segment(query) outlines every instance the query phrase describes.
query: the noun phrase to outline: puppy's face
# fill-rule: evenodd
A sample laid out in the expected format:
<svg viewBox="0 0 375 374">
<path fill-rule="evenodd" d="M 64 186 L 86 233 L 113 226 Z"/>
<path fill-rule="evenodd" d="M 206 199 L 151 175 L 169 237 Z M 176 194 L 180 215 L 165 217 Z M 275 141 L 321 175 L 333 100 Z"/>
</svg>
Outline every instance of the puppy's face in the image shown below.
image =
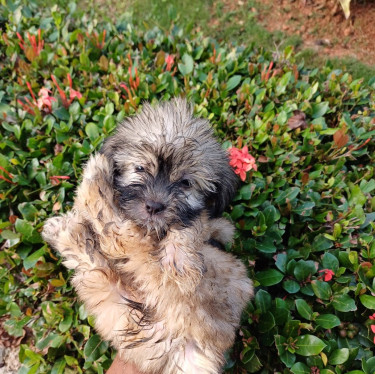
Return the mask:
<svg viewBox="0 0 375 374">
<path fill-rule="evenodd" d="M 171 225 L 186 226 L 205 209 L 215 216 L 221 214 L 235 193 L 237 178 L 228 163 L 227 155 L 215 139 L 206 120 L 193 118 L 191 107 L 183 99 L 176 99 L 153 108 L 147 103 L 140 114 L 127 120 L 118 127 L 116 133 L 106 141 L 101 151 L 109 159 L 113 169 L 113 184 L 116 202 L 121 208 L 126 218 L 132 220 L 138 225 L 163 236 Z"/>
</svg>

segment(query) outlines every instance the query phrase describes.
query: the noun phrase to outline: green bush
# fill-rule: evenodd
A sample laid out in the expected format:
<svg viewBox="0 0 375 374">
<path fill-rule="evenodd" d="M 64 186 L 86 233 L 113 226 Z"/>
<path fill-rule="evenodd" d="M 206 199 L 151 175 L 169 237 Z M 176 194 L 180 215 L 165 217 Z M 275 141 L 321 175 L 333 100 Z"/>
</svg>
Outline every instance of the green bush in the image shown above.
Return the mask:
<svg viewBox="0 0 375 374">
<path fill-rule="evenodd" d="M 174 26 L 169 32 L 136 30 L 124 17 L 117 24 L 101 23 L 78 12 L 74 3 L 41 10 L 36 3 L 17 0 L 0 6 L 0 24 L 3 30 L 0 40 L 0 149 L 1 224 L 0 315 L 5 317 L 4 327 L 10 335 L 24 338 L 20 353 L 21 373 L 102 373 L 111 363 L 112 352 L 94 331 L 92 319 L 78 302 L 69 282 L 70 275 L 40 236 L 44 220 L 50 215 L 69 210 L 83 163 L 122 119 L 138 110 L 143 100 L 166 99 L 184 93 L 194 102 L 197 114 L 210 119 L 225 147 L 248 147 L 258 168 L 248 172 L 228 214 L 239 228 L 235 245 L 231 250 L 244 260 L 257 288 L 256 296 L 246 309 L 236 344 L 228 355 L 227 372 L 371 374 L 375 371 L 374 343 L 375 281 L 375 180 L 374 176 L 375 80 L 366 85 L 344 72 L 327 68 L 310 71 L 295 63 L 292 49 L 288 48 L 277 57 L 254 47 L 226 47 L 199 34 L 186 35 Z"/>
</svg>

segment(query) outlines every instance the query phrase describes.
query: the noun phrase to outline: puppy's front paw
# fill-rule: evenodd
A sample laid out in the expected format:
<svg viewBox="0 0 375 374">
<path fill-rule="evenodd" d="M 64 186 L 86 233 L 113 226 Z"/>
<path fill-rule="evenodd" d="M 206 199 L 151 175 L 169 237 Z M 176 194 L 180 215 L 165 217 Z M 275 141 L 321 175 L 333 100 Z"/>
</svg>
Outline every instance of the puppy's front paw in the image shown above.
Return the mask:
<svg viewBox="0 0 375 374">
<path fill-rule="evenodd" d="M 174 280 L 180 289 L 181 292 L 186 293 L 193 292 L 200 281 L 206 269 L 204 263 L 203 256 L 193 248 L 186 247 L 180 243 L 167 242 L 163 249 L 162 247 L 161 254 L 160 263 L 164 273 L 168 278 Z"/>
<path fill-rule="evenodd" d="M 56 242 L 58 238 L 61 231 L 64 230 L 65 226 L 65 222 L 64 217 L 52 217 L 47 220 L 44 224 L 42 234 L 43 239 L 48 243 L 52 245 Z"/>
<path fill-rule="evenodd" d="M 176 245 L 172 243 L 168 243 L 164 248 L 162 253 L 162 257 L 160 262 L 164 270 L 169 271 L 177 272 L 179 274 L 183 273 L 184 269 L 184 263 L 186 259 L 186 253 L 180 248 Z"/>
</svg>

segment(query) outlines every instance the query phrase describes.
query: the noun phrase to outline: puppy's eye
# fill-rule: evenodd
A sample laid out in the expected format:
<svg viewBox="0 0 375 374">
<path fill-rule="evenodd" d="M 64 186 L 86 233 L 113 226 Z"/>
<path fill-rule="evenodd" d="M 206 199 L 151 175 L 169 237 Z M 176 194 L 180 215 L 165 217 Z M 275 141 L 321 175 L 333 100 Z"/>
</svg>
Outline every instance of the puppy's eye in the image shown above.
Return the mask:
<svg viewBox="0 0 375 374">
<path fill-rule="evenodd" d="M 191 181 L 187 179 L 184 179 L 180 181 L 181 186 L 185 188 L 190 188 L 192 186 L 192 182 Z"/>
<path fill-rule="evenodd" d="M 139 165 L 135 167 L 135 171 L 138 172 L 143 172 L 144 171 L 144 167 Z"/>
</svg>

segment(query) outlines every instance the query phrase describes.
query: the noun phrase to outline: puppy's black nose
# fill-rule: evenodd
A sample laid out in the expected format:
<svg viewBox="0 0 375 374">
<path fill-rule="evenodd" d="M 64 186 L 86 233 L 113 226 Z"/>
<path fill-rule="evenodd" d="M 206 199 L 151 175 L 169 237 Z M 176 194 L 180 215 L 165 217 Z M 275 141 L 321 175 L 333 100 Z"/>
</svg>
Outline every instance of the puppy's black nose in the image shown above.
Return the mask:
<svg viewBox="0 0 375 374">
<path fill-rule="evenodd" d="M 147 201 L 146 202 L 146 208 L 147 212 L 151 215 L 160 213 L 161 212 L 165 209 L 165 205 L 163 203 L 150 200 L 149 200 Z"/>
</svg>

